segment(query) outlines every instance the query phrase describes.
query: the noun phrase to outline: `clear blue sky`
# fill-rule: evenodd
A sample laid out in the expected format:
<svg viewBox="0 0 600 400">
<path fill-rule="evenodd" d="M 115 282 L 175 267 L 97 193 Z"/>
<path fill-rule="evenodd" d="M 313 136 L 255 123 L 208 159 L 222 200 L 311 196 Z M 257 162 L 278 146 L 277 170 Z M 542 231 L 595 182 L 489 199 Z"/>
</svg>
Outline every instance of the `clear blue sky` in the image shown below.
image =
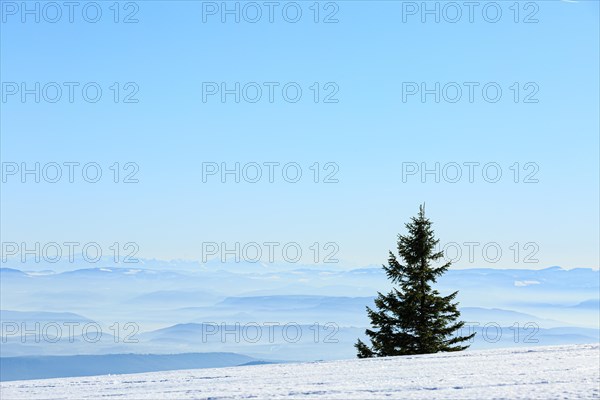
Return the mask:
<svg viewBox="0 0 600 400">
<path fill-rule="evenodd" d="M 599 267 L 599 10 L 598 1 L 557 1 L 519 2 L 519 22 L 515 24 L 513 2 L 498 2 L 503 13 L 497 24 L 485 21 L 478 7 L 470 24 L 466 7 L 458 23 L 434 22 L 432 15 L 422 24 L 419 14 L 402 16 L 416 3 L 348 1 L 320 5 L 319 23 L 313 22 L 312 2 L 299 2 L 303 13 L 299 23 L 286 22 L 276 7 L 273 24 L 266 21 L 267 7 L 258 23 L 220 21 L 220 15 L 209 15 L 203 24 L 203 2 L 138 1 L 137 24 L 113 23 L 112 2 L 101 2 L 103 14 L 99 23 L 87 23 L 76 8 L 72 24 L 65 13 L 59 22 L 25 20 L 2 0 L 1 53 L 2 94 L 1 155 L 3 163 L 96 162 L 102 166 L 103 178 L 94 185 L 76 176 L 75 183 L 20 182 L 20 177 L 10 176 L 2 186 L 2 241 L 27 242 L 137 242 L 140 257 L 167 259 L 200 259 L 202 242 L 297 242 L 303 244 L 337 242 L 342 266 L 384 263 L 399 231 L 424 201 L 441 242 L 500 243 L 505 256 L 497 263 L 460 259 L 456 267 Z M 202 182 L 202 163 L 264 162 L 299 163 L 304 173 L 299 183 L 287 183 L 277 174 L 273 184 L 264 178 L 257 183 L 222 183 L 217 176 Z M 286 103 L 277 88 L 273 104 L 267 101 L 266 89 L 260 102 L 221 103 L 216 95 L 203 102 L 203 82 L 233 83 L 298 82 L 304 93 L 299 103 Z M 403 163 L 432 166 L 466 162 L 497 163 L 503 171 L 499 183 L 485 182 L 478 166 L 472 184 L 463 165 L 463 178 L 456 183 L 411 174 L 402 180 Z M 7 96 L 8 83 L 81 82 L 71 104 L 66 89 L 59 103 L 34 102 L 31 94 L 23 104 L 18 94 Z M 464 88 L 462 99 L 455 103 L 411 96 L 403 102 L 403 82 L 456 83 Z M 139 184 L 112 183 L 111 164 L 137 163 Z M 311 165 L 336 162 L 338 183 L 313 183 Z M 524 249 L 516 263 L 509 247 L 514 243 L 536 243 L 538 263 L 523 264 Z M 124 83 L 136 82 L 138 103 L 113 103 L 109 86 L 119 81 L 121 97 L 133 90 Z M 82 100 L 80 88 L 87 82 L 98 82 L 104 94 L 97 104 Z M 504 91 L 496 104 L 482 99 L 481 86 L 495 81 Z M 319 82 L 321 97 L 337 86 L 336 103 L 313 102 L 312 83 Z M 473 103 L 468 101 L 465 82 L 478 82 Z M 136 9 L 121 2 L 120 20 Z M 339 22 L 326 24 L 321 21 L 333 11 Z M 523 183 L 527 174 L 535 170 L 536 183 Z M 515 81 L 521 90 L 518 104 L 513 101 Z M 533 92 L 537 103 L 524 103 L 524 96 Z M 514 183 L 514 163 L 519 162 L 519 183 Z M 522 22 L 531 13 L 538 23 Z"/>
</svg>

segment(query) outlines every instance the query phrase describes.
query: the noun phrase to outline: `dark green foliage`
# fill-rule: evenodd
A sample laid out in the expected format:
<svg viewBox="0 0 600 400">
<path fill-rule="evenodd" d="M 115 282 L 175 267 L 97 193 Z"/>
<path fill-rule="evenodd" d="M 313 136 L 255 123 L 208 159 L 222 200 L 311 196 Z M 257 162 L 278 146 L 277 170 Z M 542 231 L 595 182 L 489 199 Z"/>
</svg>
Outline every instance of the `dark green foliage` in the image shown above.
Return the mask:
<svg viewBox="0 0 600 400">
<path fill-rule="evenodd" d="M 442 297 L 437 290 L 432 289 L 431 285 L 451 266 L 450 262 L 437 267 L 431 265 L 443 257 L 443 252 L 434 252 L 439 240 L 435 239 L 430 221 L 425 217 L 424 206 L 420 206 L 419 214 L 406 224 L 408 235 L 398 235 L 398 254 L 403 261 L 402 265 L 393 253 L 389 252 L 388 265 L 383 267 L 388 277 L 395 286 L 388 294 L 379 293 L 375 301 L 375 310 L 367 307 L 367 312 L 373 329 L 367 329 L 366 333 L 371 340 L 371 348 L 360 340 L 355 344 L 359 358 L 378 357 L 456 351 L 467 349 L 469 344 L 463 344 L 475 335 L 461 336 L 457 334 L 465 323 L 458 321 L 460 313 L 454 300 L 458 292 Z"/>
</svg>

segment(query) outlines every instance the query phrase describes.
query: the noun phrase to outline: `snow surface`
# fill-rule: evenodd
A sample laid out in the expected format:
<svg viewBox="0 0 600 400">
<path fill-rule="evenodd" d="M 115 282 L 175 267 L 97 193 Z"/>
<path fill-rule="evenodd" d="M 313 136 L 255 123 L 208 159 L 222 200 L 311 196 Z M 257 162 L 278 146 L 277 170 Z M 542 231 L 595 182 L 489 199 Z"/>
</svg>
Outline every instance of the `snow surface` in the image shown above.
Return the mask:
<svg viewBox="0 0 600 400">
<path fill-rule="evenodd" d="M 0 385 L 0 399 L 40 399 L 44 398 L 63 399 L 116 398 L 123 399 L 204 398 L 221 399 L 244 398 L 272 399 L 287 398 L 356 399 L 378 398 L 397 399 L 578 399 L 600 398 L 600 348 L 598 344 L 578 345 L 472 351 L 426 355 L 294 364 L 278 364 L 105 376 L 5 382 Z"/>
</svg>

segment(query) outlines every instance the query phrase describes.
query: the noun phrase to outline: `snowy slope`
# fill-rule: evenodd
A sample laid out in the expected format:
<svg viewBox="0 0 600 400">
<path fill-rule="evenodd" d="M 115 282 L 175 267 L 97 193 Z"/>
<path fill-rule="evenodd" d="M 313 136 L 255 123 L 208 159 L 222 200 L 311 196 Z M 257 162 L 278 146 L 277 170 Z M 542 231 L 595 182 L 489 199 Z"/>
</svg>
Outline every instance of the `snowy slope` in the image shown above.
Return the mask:
<svg viewBox="0 0 600 400">
<path fill-rule="evenodd" d="M 408 399 L 512 399 L 516 398 L 537 399 L 582 399 L 599 398 L 600 372 L 600 349 L 598 344 L 579 345 L 473 351 L 441 354 L 311 363 L 265 365 L 212 369 L 173 371 L 138 374 L 7 382 L 1 385 L 0 399 L 84 399 L 105 397 L 134 399 L 191 398 L 216 398 L 220 399 L 241 398 L 275 399 L 282 398 L 363 399 L 367 398 Z"/>
</svg>

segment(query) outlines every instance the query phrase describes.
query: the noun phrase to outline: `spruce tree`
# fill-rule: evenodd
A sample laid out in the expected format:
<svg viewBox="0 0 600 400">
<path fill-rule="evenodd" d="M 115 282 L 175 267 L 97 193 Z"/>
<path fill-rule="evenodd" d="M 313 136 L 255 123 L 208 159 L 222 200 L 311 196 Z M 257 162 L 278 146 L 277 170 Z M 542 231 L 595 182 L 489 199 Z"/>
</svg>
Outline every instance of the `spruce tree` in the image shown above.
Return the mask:
<svg viewBox="0 0 600 400">
<path fill-rule="evenodd" d="M 450 267 L 450 262 L 437 267 L 432 264 L 443 257 L 443 252 L 436 252 L 435 248 L 439 242 L 434 236 L 431 223 L 425 216 L 424 205 L 421 205 L 417 216 L 412 218 L 406 225 L 408 232 L 407 236 L 398 235 L 397 251 L 403 263 L 399 262 L 395 255 L 390 251 L 387 266 L 383 266 L 388 278 L 394 285 L 393 289 L 386 295 L 379 293 L 374 302 L 377 310 L 367 307 L 367 312 L 373 329 L 367 329 L 366 334 L 371 338 L 371 348 L 360 340 L 355 344 L 359 358 L 392 356 L 457 351 L 464 350 L 470 346 L 461 344 L 475 335 L 461 336 L 455 333 L 465 324 L 457 319 L 461 316 L 457 308 L 458 303 L 454 301 L 458 291 L 444 297 L 430 285 Z"/>
</svg>

